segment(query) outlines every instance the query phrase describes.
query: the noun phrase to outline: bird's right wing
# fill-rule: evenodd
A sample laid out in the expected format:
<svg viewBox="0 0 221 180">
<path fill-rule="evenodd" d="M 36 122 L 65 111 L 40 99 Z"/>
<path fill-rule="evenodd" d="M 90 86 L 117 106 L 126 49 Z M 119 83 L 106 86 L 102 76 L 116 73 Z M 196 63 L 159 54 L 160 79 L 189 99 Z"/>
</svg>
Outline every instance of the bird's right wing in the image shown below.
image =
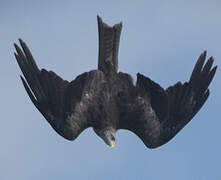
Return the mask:
<svg viewBox="0 0 221 180">
<path fill-rule="evenodd" d="M 126 123 L 122 123 L 124 128 L 130 130 L 140 137 L 147 147 L 154 148 L 162 145 L 166 143 L 174 137 L 195 115 L 200 109 L 203 105 L 207 99 L 209 95 L 209 91 L 208 87 L 212 80 L 215 74 L 217 67 L 212 68 L 213 60 L 212 56 L 204 65 L 206 55 L 205 51 L 199 58 L 194 68 L 191 76 L 189 81 L 184 83 L 179 82 L 165 90 L 158 84 L 153 81 L 147 77 L 140 74 L 137 75 L 137 84 L 136 86 L 138 94 L 133 104 L 134 104 L 128 113 L 131 113 L 130 117 L 133 117 L 133 119 L 129 119 Z"/>
<path fill-rule="evenodd" d="M 20 76 L 26 91 L 34 105 L 41 113 L 54 129 L 60 135 L 69 140 L 73 140 L 85 129 L 90 126 L 88 114 L 89 109 L 92 105 L 92 101 L 86 92 L 90 89 L 93 84 L 93 80 L 100 73 L 94 72 L 84 73 L 76 78 L 74 81 L 70 82 L 64 80 L 54 73 L 55 72 L 44 70 L 46 69 L 39 70 L 31 53 L 26 44 L 21 40 L 19 40 L 22 50 L 15 44 L 16 51 L 15 56 L 18 63 L 24 76 L 24 78 Z"/>
</svg>

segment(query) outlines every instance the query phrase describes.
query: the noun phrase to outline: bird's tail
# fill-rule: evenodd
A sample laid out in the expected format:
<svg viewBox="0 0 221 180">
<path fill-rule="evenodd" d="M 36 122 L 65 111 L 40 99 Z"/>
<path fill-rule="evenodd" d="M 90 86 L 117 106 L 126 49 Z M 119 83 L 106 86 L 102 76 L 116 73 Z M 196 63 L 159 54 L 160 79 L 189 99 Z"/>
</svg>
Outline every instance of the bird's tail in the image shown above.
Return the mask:
<svg viewBox="0 0 221 180">
<path fill-rule="evenodd" d="M 102 20 L 98 15 L 97 18 L 98 23 L 99 41 L 99 54 L 98 65 L 98 69 L 102 71 L 106 74 L 115 73 L 118 71 L 118 54 L 120 38 L 121 31 L 122 27 L 122 23 L 116 24 L 112 27 L 109 26 L 105 23 Z"/>
</svg>

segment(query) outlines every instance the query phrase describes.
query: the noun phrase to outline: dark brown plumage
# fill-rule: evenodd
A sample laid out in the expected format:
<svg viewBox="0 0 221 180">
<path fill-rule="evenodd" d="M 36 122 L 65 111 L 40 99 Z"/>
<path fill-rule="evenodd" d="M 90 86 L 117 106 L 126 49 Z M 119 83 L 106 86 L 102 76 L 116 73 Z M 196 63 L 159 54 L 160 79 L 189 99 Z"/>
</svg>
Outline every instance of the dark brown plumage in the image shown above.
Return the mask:
<svg viewBox="0 0 221 180">
<path fill-rule="evenodd" d="M 141 138 L 145 145 L 150 148 L 155 148 L 164 144 L 172 138 L 190 121 L 203 105 L 209 96 L 209 91 L 208 87 L 215 74 L 217 66 L 212 68 L 213 60 L 212 56 L 205 64 L 206 52 L 201 54 L 195 66 L 189 81 L 183 84 L 179 82 L 165 90 L 150 79 L 138 73 L 137 78 L 136 86 L 134 86 L 130 75 L 125 73 L 118 72 L 118 52 L 122 22 L 111 27 L 104 23 L 100 17 L 98 17 L 99 41 L 99 51 L 98 70 L 95 70 L 81 74 L 74 80 L 70 82 L 64 80 L 53 72 L 38 68 L 32 55 L 26 44 L 20 39 L 21 50 L 15 43 L 16 52 L 15 56 L 24 76 L 20 78 L 32 102 L 58 134 L 69 140 L 73 140 L 85 129 L 92 126 L 94 130 L 111 148 L 115 143 L 115 134 L 118 129 L 126 129 L 131 131 Z"/>
</svg>

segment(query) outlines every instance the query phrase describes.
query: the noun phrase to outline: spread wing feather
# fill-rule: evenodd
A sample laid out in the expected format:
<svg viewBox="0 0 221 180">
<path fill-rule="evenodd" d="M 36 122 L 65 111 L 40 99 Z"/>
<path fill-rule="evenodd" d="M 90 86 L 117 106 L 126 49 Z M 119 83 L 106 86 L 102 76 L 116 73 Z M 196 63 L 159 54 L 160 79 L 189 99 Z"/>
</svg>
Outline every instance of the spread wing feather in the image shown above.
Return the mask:
<svg viewBox="0 0 221 180">
<path fill-rule="evenodd" d="M 203 105 L 207 99 L 209 95 L 209 91 L 208 87 L 212 80 L 215 74 L 217 66 L 212 69 L 213 60 L 211 56 L 204 66 L 204 62 L 206 57 L 206 52 L 203 52 L 199 58 L 194 68 L 189 81 L 183 84 L 179 82 L 165 90 L 159 85 L 148 78 L 140 74 L 137 75 L 137 83 L 138 97 L 142 97 L 142 101 L 148 103 L 141 103 L 138 101 L 136 102 L 136 106 L 142 109 L 142 113 L 138 115 L 132 126 L 126 128 L 132 131 L 140 137 L 147 147 L 154 148 L 162 145 L 166 143 L 176 135 L 194 116 L 200 109 Z M 133 109 L 136 111 L 136 108 Z"/>
<path fill-rule="evenodd" d="M 26 44 L 20 39 L 20 43 L 22 50 L 15 44 L 14 45 L 16 49 L 15 57 L 24 76 L 24 79 L 21 75 L 21 79 L 26 91 L 30 98 L 33 103 L 51 125 L 55 131 L 65 138 L 70 140 L 74 140 L 84 129 L 90 126 L 86 111 L 89 107 L 89 102 L 85 100 L 84 91 L 89 89 L 85 87 L 86 82 L 95 77 L 97 73 L 93 72 L 85 73 L 77 77 L 74 81 L 70 82 L 64 80 L 53 72 L 45 70 L 46 69 L 39 70 L 31 53 Z M 76 111 L 76 108 L 79 108 L 79 104 L 81 104 L 81 111 Z"/>
</svg>

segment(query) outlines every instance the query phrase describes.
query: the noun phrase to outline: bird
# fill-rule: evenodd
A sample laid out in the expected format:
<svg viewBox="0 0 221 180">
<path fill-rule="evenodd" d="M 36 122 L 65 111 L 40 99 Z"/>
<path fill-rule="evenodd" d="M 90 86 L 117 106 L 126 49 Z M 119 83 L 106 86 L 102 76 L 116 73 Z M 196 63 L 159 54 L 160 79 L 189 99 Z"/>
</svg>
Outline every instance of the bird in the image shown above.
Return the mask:
<svg viewBox="0 0 221 180">
<path fill-rule="evenodd" d="M 81 132 L 88 128 L 93 128 L 94 132 L 111 148 L 116 145 L 116 134 L 117 130 L 122 129 L 131 131 L 139 137 L 147 148 L 156 148 L 165 144 L 173 138 L 185 125 L 191 121 L 205 103 L 210 93 L 208 87 L 212 80 L 216 72 L 217 66 L 213 66 L 214 58 L 210 57 L 206 62 L 206 50 L 200 55 L 195 65 L 189 80 L 183 83 L 179 82 L 165 89 L 149 78 L 137 72 L 137 80 L 134 85 L 132 77 L 128 73 L 118 72 L 118 55 L 121 31 L 122 31 L 122 22 L 111 26 L 103 22 L 102 18 L 97 15 L 99 41 L 98 68 L 81 74 L 71 81 L 64 80 L 53 71 L 49 71 L 43 68 L 39 69 L 28 47 L 24 41 L 19 38 L 20 47 L 14 42 L 15 52 L 14 54 L 23 75 L 20 75 L 21 80 L 28 95 L 33 104 L 44 117 L 55 131 L 64 138 L 71 141 L 75 140 Z"/>
</svg>

